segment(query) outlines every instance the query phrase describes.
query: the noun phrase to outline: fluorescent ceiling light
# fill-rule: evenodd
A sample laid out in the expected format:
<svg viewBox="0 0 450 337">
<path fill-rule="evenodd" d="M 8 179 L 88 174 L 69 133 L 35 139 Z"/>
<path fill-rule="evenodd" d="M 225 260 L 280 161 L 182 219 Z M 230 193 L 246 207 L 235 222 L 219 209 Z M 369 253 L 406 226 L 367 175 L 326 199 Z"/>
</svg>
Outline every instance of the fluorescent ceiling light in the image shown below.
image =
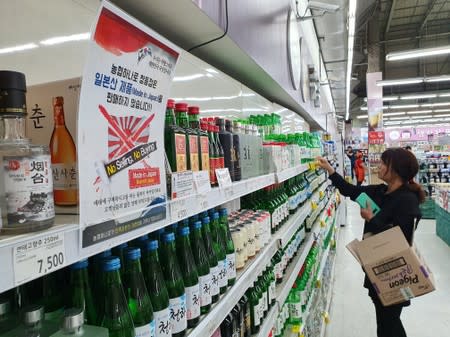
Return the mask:
<svg viewBox="0 0 450 337">
<path fill-rule="evenodd" d="M 435 116 L 431 115 L 427 115 L 423 116 L 424 115 L 420 116 L 411 116 L 412 119 L 416 119 L 427 118 L 432 118 Z"/>
<path fill-rule="evenodd" d="M 410 105 L 393 105 L 388 107 L 391 109 L 406 109 L 413 108 L 417 108 L 420 106 L 417 104 L 412 104 Z"/>
<path fill-rule="evenodd" d="M 27 43 L 29 44 L 18 45 L 10 47 L 2 48 L 0 50 L 0 54 L 5 54 L 23 51 L 36 48 L 38 47 L 38 45 L 34 43 Z"/>
<path fill-rule="evenodd" d="M 366 115 L 360 115 L 355 118 L 359 119 L 366 119 L 369 117 Z"/>
<path fill-rule="evenodd" d="M 216 74 L 219 72 L 212 68 L 208 68 L 204 70 L 206 70 L 206 72 L 214 74 Z"/>
<path fill-rule="evenodd" d="M 425 77 L 424 80 L 426 82 L 439 82 L 450 81 L 450 75 L 441 75 L 439 76 Z"/>
<path fill-rule="evenodd" d="M 411 111 L 407 113 L 408 115 L 413 114 L 417 114 L 428 113 L 432 113 L 432 110 L 421 110 L 419 111 Z"/>
<path fill-rule="evenodd" d="M 346 108 L 345 119 L 348 120 L 350 112 L 350 87 L 353 59 L 354 36 L 355 32 L 356 18 L 356 14 L 357 0 L 349 0 L 348 5 L 348 32 L 347 55 L 347 69 L 346 78 Z"/>
<path fill-rule="evenodd" d="M 417 99 L 433 98 L 436 98 L 437 96 L 437 94 L 424 94 L 420 95 L 410 95 L 400 96 L 401 101 L 402 100 Z"/>
<path fill-rule="evenodd" d="M 449 112 L 450 112 L 450 109 L 438 109 L 434 110 L 434 113 Z"/>
<path fill-rule="evenodd" d="M 450 105 L 450 102 L 439 102 L 437 103 L 432 103 L 422 104 L 419 106 L 424 107 L 431 107 L 446 106 Z"/>
<path fill-rule="evenodd" d="M 409 116 L 405 116 L 403 117 L 393 117 L 389 118 L 389 121 L 394 120 L 403 120 L 410 119 L 410 118 Z"/>
<path fill-rule="evenodd" d="M 387 80 L 381 80 L 376 82 L 376 85 L 379 86 L 384 86 L 403 85 L 419 83 L 421 83 L 425 80 L 423 79 L 425 78 L 419 77 L 415 78 L 407 78 L 403 79 Z"/>
<path fill-rule="evenodd" d="M 438 94 L 438 97 L 450 97 L 450 93 L 440 93 L 442 94 Z"/>
<path fill-rule="evenodd" d="M 434 115 L 434 117 L 450 117 L 450 114 L 440 114 L 438 115 Z M 435 112 L 437 112 L 436 110 Z"/>
<path fill-rule="evenodd" d="M 446 54 L 450 54 L 450 45 L 445 46 L 430 48 L 423 48 L 405 51 L 399 52 L 391 52 L 386 55 L 386 61 L 394 61 L 415 58 L 426 57 Z"/>
<path fill-rule="evenodd" d="M 399 96 L 384 96 L 382 99 L 382 101 L 394 101 L 399 99 Z M 366 98 L 365 96 L 364 101 L 367 102 L 367 97 Z"/>
<path fill-rule="evenodd" d="M 62 43 L 75 41 L 88 40 L 90 37 L 90 33 L 83 33 L 79 34 L 75 34 L 67 36 L 63 36 L 55 37 L 40 41 L 39 43 L 43 45 L 53 45 Z"/>
<path fill-rule="evenodd" d="M 404 112 L 394 112 L 392 113 L 383 113 L 383 117 L 394 116 L 403 115 L 406 113 Z"/>
</svg>

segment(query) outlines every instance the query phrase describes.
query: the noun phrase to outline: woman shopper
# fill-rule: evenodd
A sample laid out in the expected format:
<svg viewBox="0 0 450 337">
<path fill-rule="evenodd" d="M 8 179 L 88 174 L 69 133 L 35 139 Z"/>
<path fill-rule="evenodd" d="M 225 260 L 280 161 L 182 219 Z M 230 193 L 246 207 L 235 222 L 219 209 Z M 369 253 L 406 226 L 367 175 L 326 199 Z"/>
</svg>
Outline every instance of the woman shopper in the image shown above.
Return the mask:
<svg viewBox="0 0 450 337">
<path fill-rule="evenodd" d="M 365 175 L 366 169 L 363 160 L 363 155 L 361 151 L 357 151 L 356 156 L 356 158 L 354 166 L 355 174 L 357 182 L 357 186 L 361 186 L 365 179 Z"/>
<path fill-rule="evenodd" d="M 378 176 L 385 184 L 362 186 L 355 186 L 346 182 L 331 166 L 326 159 L 318 157 L 318 164 L 327 171 L 332 182 L 343 195 L 355 200 L 364 191 L 381 209 L 375 216 L 370 208 L 361 208 L 361 216 L 365 219 L 364 230 L 364 237 L 380 233 L 398 225 L 411 246 L 413 234 L 421 215 L 419 204 L 425 200 L 425 194 L 421 187 L 413 179 L 418 171 L 418 162 L 412 153 L 402 148 L 391 148 L 382 153 Z M 383 306 L 378 297 L 374 288 L 366 275 L 364 285 L 375 306 L 378 337 L 407 337 L 400 318 L 403 307 L 410 305 L 410 301 L 388 306 Z"/>
</svg>

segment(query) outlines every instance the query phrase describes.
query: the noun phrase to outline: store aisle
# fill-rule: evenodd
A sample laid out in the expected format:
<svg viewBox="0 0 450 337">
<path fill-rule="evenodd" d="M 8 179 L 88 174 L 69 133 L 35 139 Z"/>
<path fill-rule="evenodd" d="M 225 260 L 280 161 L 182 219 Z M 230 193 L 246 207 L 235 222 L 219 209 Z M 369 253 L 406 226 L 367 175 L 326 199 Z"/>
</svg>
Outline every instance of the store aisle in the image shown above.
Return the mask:
<svg viewBox="0 0 450 337">
<path fill-rule="evenodd" d="M 347 213 L 348 222 L 346 226 L 341 228 L 339 239 L 335 272 L 335 279 L 332 302 L 330 312 L 331 321 L 327 328 L 326 337 L 376 337 L 375 312 L 371 301 L 362 285 L 364 274 L 354 258 L 345 247 L 347 243 L 362 236 L 363 221 L 359 215 L 359 207 L 354 203 L 348 200 Z M 435 235 L 435 220 L 421 220 L 415 236 L 415 241 L 435 276 L 438 289 L 432 293 L 412 300 L 411 306 L 404 309 L 402 318 L 408 337 L 441 336 L 449 336 L 450 326 L 450 247 Z"/>
</svg>

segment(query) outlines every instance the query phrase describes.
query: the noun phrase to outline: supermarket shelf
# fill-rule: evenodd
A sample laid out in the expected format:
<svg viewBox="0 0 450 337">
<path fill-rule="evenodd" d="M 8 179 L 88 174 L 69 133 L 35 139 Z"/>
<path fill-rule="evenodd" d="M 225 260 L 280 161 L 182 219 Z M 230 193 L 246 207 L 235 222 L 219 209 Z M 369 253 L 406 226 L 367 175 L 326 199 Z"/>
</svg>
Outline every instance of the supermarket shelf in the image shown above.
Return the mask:
<svg viewBox="0 0 450 337">
<path fill-rule="evenodd" d="M 264 247 L 255 259 L 242 270 L 244 271 L 238 272 L 236 283 L 221 297 L 220 301 L 215 304 L 210 312 L 204 316 L 198 325 L 189 333 L 189 337 L 197 337 L 211 336 L 214 332 L 244 294 L 270 262 L 272 257 L 276 252 L 278 248 L 276 240 L 272 240 L 268 245 Z"/>
<path fill-rule="evenodd" d="M 261 325 L 259 333 L 254 336 L 257 337 L 267 337 L 269 336 L 274 325 L 274 323 L 277 318 L 280 309 L 277 301 L 274 306 L 271 309 Z"/>
<path fill-rule="evenodd" d="M 280 172 L 275 173 L 275 175 L 277 183 L 283 182 L 284 181 L 292 177 L 307 171 L 309 170 L 309 164 L 302 164 L 292 168 L 284 170 Z"/>
<path fill-rule="evenodd" d="M 286 224 L 276 233 L 275 238 L 279 241 L 280 247 L 285 247 L 289 241 L 295 233 L 305 220 L 308 215 L 311 211 L 311 202 L 306 201 L 303 206 L 299 209 L 291 216 Z"/>
<path fill-rule="evenodd" d="M 330 309 L 332 301 L 333 290 L 334 276 L 336 265 L 336 256 L 334 256 L 332 264 L 331 276 L 332 274 L 331 280 L 331 284 L 329 287 L 326 297 L 326 306 L 325 310 L 328 314 L 330 311 Z M 324 337 L 326 332 L 326 324 L 324 319 L 322 322 L 321 332 L 320 337 Z"/>
<path fill-rule="evenodd" d="M 321 277 L 323 273 L 324 267 L 325 269 L 326 262 L 328 258 L 330 251 L 330 249 L 331 245 L 328 245 L 328 246 L 323 253 L 322 258 L 317 275 L 316 282 L 319 281 L 321 281 Z"/>
<path fill-rule="evenodd" d="M 208 193 L 203 195 L 197 194 L 169 202 L 168 207 L 170 211 L 167 218 L 147 226 L 141 227 L 110 239 L 83 249 L 81 243 L 82 231 L 78 214 L 59 214 L 60 209 L 57 209 L 57 215 L 55 219 L 55 224 L 52 228 L 38 232 L 12 236 L 0 235 L 0 264 L 2 268 L 2 276 L 0 280 L 0 293 L 10 289 L 24 282 L 16 282 L 15 278 L 14 253 L 14 247 L 21 246 L 48 236 L 58 234 L 64 239 L 63 247 L 64 259 L 63 263 L 52 269 L 54 271 L 115 246 L 156 230 L 208 209 L 238 198 L 275 183 L 277 175 L 285 179 L 298 175 L 301 169 L 308 169 L 304 164 L 276 174 L 272 173 L 236 182 L 226 189 L 214 188 Z M 30 278 L 25 281 L 27 282 L 44 275 L 30 273 Z M 68 211 L 63 209 L 62 213 L 71 213 L 72 209 Z"/>
</svg>

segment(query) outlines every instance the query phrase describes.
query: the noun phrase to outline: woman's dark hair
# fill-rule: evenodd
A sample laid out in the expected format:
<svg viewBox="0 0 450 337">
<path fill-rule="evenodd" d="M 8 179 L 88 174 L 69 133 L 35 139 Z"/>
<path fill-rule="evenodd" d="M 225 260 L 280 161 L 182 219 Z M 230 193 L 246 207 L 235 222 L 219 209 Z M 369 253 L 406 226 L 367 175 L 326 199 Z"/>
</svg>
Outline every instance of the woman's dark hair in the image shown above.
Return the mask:
<svg viewBox="0 0 450 337">
<path fill-rule="evenodd" d="M 418 174 L 419 166 L 416 157 L 409 151 L 402 148 L 390 148 L 383 152 L 381 156 L 381 159 L 386 166 L 391 170 L 397 174 L 407 186 L 410 190 L 416 194 L 420 203 L 425 202 L 425 193 L 421 186 L 414 181 L 414 177 Z"/>
</svg>

